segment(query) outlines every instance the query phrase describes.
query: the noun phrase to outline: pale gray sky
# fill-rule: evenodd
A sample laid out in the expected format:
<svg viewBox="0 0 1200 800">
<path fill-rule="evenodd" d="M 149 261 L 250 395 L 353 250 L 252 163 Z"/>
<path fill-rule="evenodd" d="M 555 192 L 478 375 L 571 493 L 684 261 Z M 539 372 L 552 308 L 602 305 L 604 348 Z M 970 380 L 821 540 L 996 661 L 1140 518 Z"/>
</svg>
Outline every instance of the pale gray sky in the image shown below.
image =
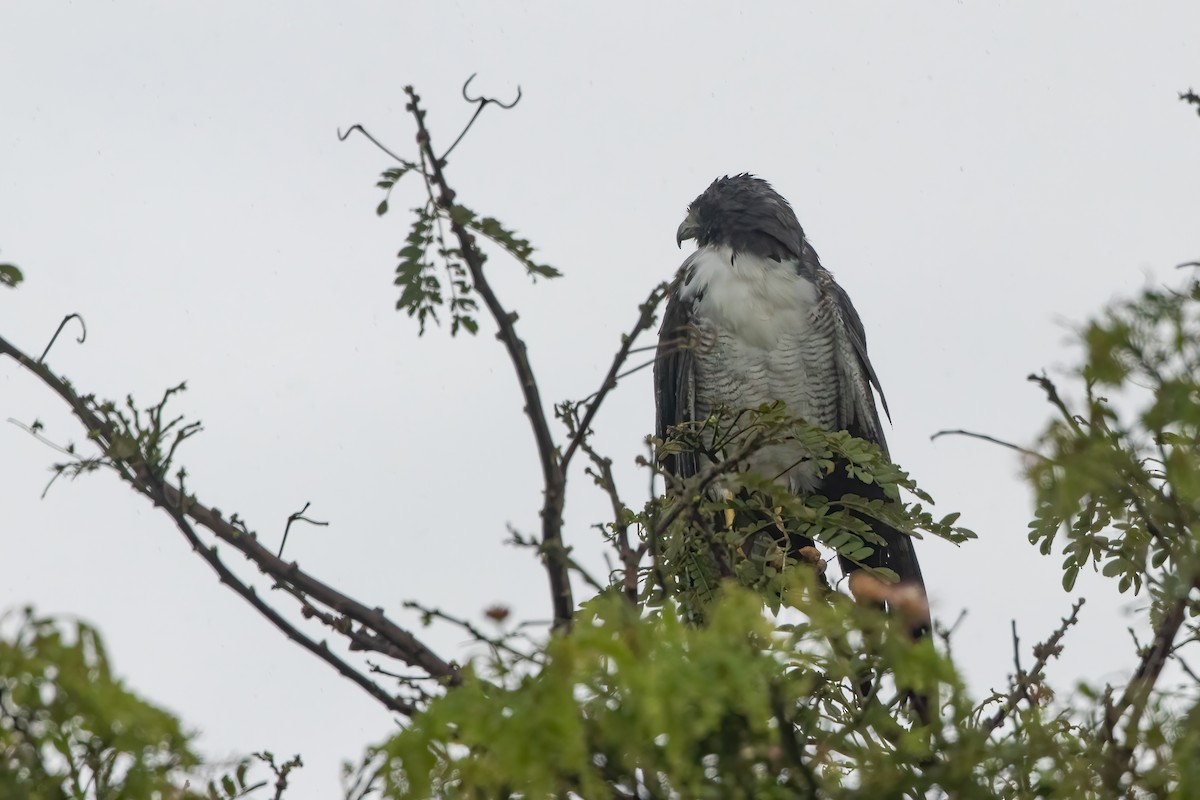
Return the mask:
<svg viewBox="0 0 1200 800">
<path fill-rule="evenodd" d="M 0 332 L 38 353 L 64 314 L 79 311 L 89 323 L 86 345 L 60 340 L 48 361 L 84 391 L 149 400 L 183 378 L 191 389 L 177 406 L 207 425 L 182 455 L 201 499 L 243 516 L 269 541 L 305 501 L 331 528 L 295 530 L 288 553 L 367 602 L 396 610 L 409 597 L 475 618 L 491 602 L 509 603 L 520 617 L 549 616 L 543 572 L 529 556 L 502 545 L 506 521 L 528 532 L 536 528 L 540 481 L 515 382 L 488 323 L 477 340 L 417 339 L 415 325 L 394 311 L 393 267 L 418 184 L 405 185 L 381 220 L 374 180 L 389 161 L 361 138 L 339 144 L 334 131 L 359 121 L 402 153 L 414 152 L 401 86 L 412 82 L 426 101 L 433 135 L 447 145 L 471 112 L 457 92 L 472 72 L 473 89 L 507 99 L 519 83 L 526 97 L 514 112 L 488 111 L 451 159 L 448 176 L 465 204 L 517 227 L 566 278 L 530 287 L 518 268 L 493 259 L 491 272 L 506 301 L 516 306 L 548 402 L 590 394 L 643 296 L 682 262 L 673 237 L 687 203 L 718 174 L 755 171 L 791 200 L 812 242 L 856 302 L 893 412 L 892 455 L 981 538 L 960 549 L 936 541 L 920 548 L 937 614 L 950 621 L 966 606 L 955 649 L 981 698 L 1011 668 L 1010 617 L 1031 645 L 1068 609 L 1055 558 L 1041 559 L 1025 538 L 1031 503 L 1012 452 L 972 441 L 928 439 L 938 428 L 965 427 L 1030 444 L 1049 414 L 1027 373 L 1072 363 L 1067 330 L 1110 298 L 1174 276 L 1173 265 L 1200 256 L 1200 121 L 1175 95 L 1200 81 L 1200 6 L 1194 3 L 787 4 L 314 3 L 4 3 L 0 12 L 0 252 L 28 276 L 20 291 L 0 293 Z M 374 702 L 278 634 L 212 577 L 161 513 L 105 475 L 58 486 L 39 501 L 54 454 L 11 425 L 0 426 L 0 608 L 29 604 L 95 621 L 129 683 L 200 729 L 208 752 L 302 752 L 307 765 L 288 797 L 303 800 L 335 794 L 338 763 L 395 728 Z M 1090 602 L 1051 676 L 1066 689 L 1078 678 L 1118 680 L 1131 667 L 1120 598 L 1084 578 Z M 654 421 L 648 373 L 624 382 L 596 425 L 631 498 L 645 492 L 632 461 Z M 56 398 L 10 363 L 0 366 L 0 418 L 42 419 L 54 440 L 83 438 Z M 570 543 L 593 556 L 606 501 L 579 479 L 567 510 Z M 439 628 L 428 636 L 446 655 L 462 655 L 463 635 Z"/>
</svg>

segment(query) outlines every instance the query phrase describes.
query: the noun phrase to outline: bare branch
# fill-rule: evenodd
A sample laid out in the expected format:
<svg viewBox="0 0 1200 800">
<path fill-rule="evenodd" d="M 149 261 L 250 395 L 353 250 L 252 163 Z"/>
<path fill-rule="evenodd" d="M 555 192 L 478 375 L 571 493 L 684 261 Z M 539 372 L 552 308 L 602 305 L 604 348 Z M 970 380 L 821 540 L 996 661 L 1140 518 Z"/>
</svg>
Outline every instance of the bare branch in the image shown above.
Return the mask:
<svg viewBox="0 0 1200 800">
<path fill-rule="evenodd" d="M 1014 678 L 1014 688 L 1006 697 L 1003 705 L 984 726 L 989 733 L 998 728 L 1015 709 L 1019 703 L 1029 698 L 1030 687 L 1042 680 L 1044 670 L 1049 660 L 1061 652 L 1060 642 L 1067 630 L 1078 622 L 1078 612 L 1086 602 L 1083 597 L 1072 606 L 1070 615 L 1063 618 L 1060 625 L 1048 639 L 1034 647 L 1035 663 L 1028 673 L 1021 674 L 1019 656 L 1015 656 L 1018 673 Z M 1014 649 L 1019 644 L 1014 623 L 1013 631 Z"/>
<path fill-rule="evenodd" d="M 343 676 L 357 684 L 391 711 L 408 716 L 413 715 L 417 710 L 414 706 L 390 694 L 332 652 L 325 641 L 318 643 L 300 631 L 258 596 L 257 592 L 234 575 L 219 557 L 215 547 L 204 546 L 182 510 L 166 502 L 159 486 L 137 487 L 158 505 L 165 508 L 193 549 L 217 574 L 220 582 L 231 588 L 289 638 L 333 667 Z"/>
<path fill-rule="evenodd" d="M 622 563 L 622 585 L 624 594 L 630 602 L 636 602 L 638 595 L 638 568 L 645 549 L 633 549 L 630 543 L 628 531 L 627 508 L 620 497 L 612 470 L 612 462 L 610 458 L 600 456 L 583 437 L 579 444 L 598 470 L 592 474 L 597 483 L 609 498 L 612 510 L 614 539 L 618 555 Z"/>
<path fill-rule="evenodd" d="M 384 145 L 364 128 L 361 124 L 354 124 L 347 129 L 344 134 L 339 128 L 337 134 L 339 141 L 344 141 L 353 133 L 357 131 L 366 138 L 380 150 L 410 170 L 416 169 L 417 166 L 399 156 Z"/>
<path fill-rule="evenodd" d="M 984 434 L 960 429 L 945 429 L 937 432 L 930 436 L 930 440 L 933 441 L 943 436 L 956 435 L 978 439 L 1002 446 L 1028 456 L 1034 457 L 1046 461 L 1046 457 L 1041 454 L 1007 441 Z"/>
<path fill-rule="evenodd" d="M 566 470 L 573 455 L 589 432 L 590 427 L 600 407 L 607 395 L 617 384 L 622 367 L 626 361 L 638 336 L 652 325 L 656 317 L 657 308 L 665 297 L 669 285 L 664 282 L 655 287 L 647 299 L 639 308 L 639 318 L 628 334 L 624 335 L 621 346 L 616 353 L 600 388 L 587 403 L 587 410 L 577 426 L 573 436 L 561 458 L 562 469 Z"/>
<path fill-rule="evenodd" d="M 190 543 L 213 568 L 224 583 L 231 586 L 274 624 L 305 647 L 310 647 L 283 627 L 288 624 L 248 588 L 242 592 L 219 568 L 212 549 L 200 544 L 194 535 L 190 520 L 205 528 L 241 553 L 265 574 L 367 627 L 394 648 L 392 654 L 412 666 L 423 669 L 432 677 L 454 685 L 461 680 L 458 668 L 440 658 L 408 631 L 389 620 L 380 608 L 370 608 L 313 577 L 293 562 L 285 562 L 258 542 L 256 536 L 231 521 L 226 521 L 218 510 L 204 505 L 155 474 L 143 461 L 113 463 L 123 479 L 169 513 Z M 89 433 L 106 452 L 111 449 L 116 433 L 111 425 L 96 414 L 88 402 L 43 364 L 32 359 L 0 335 L 0 355 L 7 355 L 30 371 L 67 403 Z M 322 645 L 313 645 L 326 652 Z M 322 656 L 336 667 L 336 663 Z"/>
</svg>

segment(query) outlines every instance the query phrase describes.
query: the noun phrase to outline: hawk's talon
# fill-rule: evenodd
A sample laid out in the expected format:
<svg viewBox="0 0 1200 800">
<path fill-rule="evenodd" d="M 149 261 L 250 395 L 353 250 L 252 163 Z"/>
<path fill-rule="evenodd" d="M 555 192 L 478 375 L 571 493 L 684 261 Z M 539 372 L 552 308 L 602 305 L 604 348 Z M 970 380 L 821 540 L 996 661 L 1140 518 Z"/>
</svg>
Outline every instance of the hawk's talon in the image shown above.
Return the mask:
<svg viewBox="0 0 1200 800">
<path fill-rule="evenodd" d="M 796 554 L 798 563 L 806 563 L 816 568 L 818 572 L 824 572 L 827 566 L 827 562 L 821 558 L 820 552 L 814 546 L 808 546 L 800 549 Z"/>
</svg>

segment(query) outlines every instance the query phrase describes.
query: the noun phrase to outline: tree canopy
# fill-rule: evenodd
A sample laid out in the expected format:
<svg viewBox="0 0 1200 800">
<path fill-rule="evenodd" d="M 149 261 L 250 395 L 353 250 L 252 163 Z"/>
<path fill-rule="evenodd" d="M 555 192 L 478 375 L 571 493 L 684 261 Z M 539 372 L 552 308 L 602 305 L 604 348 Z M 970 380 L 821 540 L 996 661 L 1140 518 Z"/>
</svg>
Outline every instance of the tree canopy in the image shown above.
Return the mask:
<svg viewBox="0 0 1200 800">
<path fill-rule="evenodd" d="M 952 514 L 932 513 L 932 499 L 872 444 L 790 419 L 779 405 L 721 415 L 651 443 L 657 453 L 716 441 L 712 467 L 684 481 L 665 474 L 650 450 L 639 465 L 668 490 L 639 505 L 627 502 L 590 433 L 597 410 L 631 366 L 639 336 L 652 328 L 666 287 L 653 287 L 590 398 L 545 407 L 514 309 L 505 306 L 490 280 L 491 256 L 508 255 L 534 280 L 559 277 L 511 227 L 465 207 L 451 187 L 446 158 L 467 131 L 442 150 L 435 147 L 418 94 L 408 88 L 408 108 L 416 128 L 416 155 L 400 158 L 360 127 L 353 127 L 395 161 L 379 178 L 384 215 L 399 181 L 415 180 L 422 190 L 396 268 L 397 308 L 415 319 L 421 335 L 447 319 L 451 336 L 494 328 L 517 375 L 544 481 L 539 533 L 512 536 L 545 566 L 553 623 L 541 630 L 496 607 L 484 627 L 414 603 L 424 618 L 460 625 L 488 654 L 464 664 L 433 650 L 391 615 L 261 545 L 247 521 L 203 501 L 180 464 L 180 448 L 199 428 L 166 410 L 181 384 L 150 404 L 97 399 L 0 335 L 0 351 L 54 391 L 83 425 L 85 441 L 58 445 L 57 478 L 110 471 L 161 510 L 218 577 L 276 629 L 366 692 L 403 725 L 346 768 L 347 797 L 826 798 L 877 797 L 1028 798 L 1192 797 L 1200 795 L 1200 678 L 1186 662 L 1200 627 L 1200 281 L 1193 277 L 1112 303 L 1077 331 L 1081 361 L 1064 375 L 1029 375 L 1047 401 L 1049 421 L 1030 445 L 999 442 L 1020 452 L 1036 501 L 1027 540 L 1048 558 L 1061 558 L 1062 584 L 1069 590 L 1082 570 L 1094 569 L 1133 598 L 1153 637 L 1144 643 L 1113 630 L 1113 647 L 1126 647 L 1133 675 L 1121 685 L 1088 678 L 1073 688 L 1051 678 L 1084 603 L 1067 606 L 1031 648 L 1013 636 L 1014 666 L 1008 687 L 974 697 L 955 658 L 953 625 L 914 643 L 901 620 L 823 585 L 812 569 L 751 548 L 752 526 L 721 524 L 725 507 L 705 491 L 718 478 L 735 489 L 734 510 L 777 514 L 785 525 L 856 561 L 880 544 L 865 520 L 874 516 L 911 533 L 969 546 L 974 534 Z M 201 763 L 183 724 L 115 679 L 99 634 L 86 623 L 45 619 L 26 609 L 0 626 L 0 790 L 5 797 L 62 798 L 282 796 L 299 758 L 280 763 L 264 751 L 226 769 Z M 885 489 L 886 501 L 854 497 L 775 497 L 764 507 L 765 479 L 738 469 L 749 452 L 785 438 L 802 441 L 820 470 L 844 469 Z M 597 525 L 613 557 L 608 575 L 593 575 L 575 561 L 562 514 L 569 498 L 568 469 L 576 457 L 611 502 L 611 517 Z M 247 558 L 280 593 L 269 596 L 227 566 L 230 556 Z M 0 286 L 16 289 L 23 276 L 13 264 L 0 264 Z M 496 100 L 469 97 L 463 89 L 478 114 Z M 46 436 L 37 420 L 24 425 L 32 435 Z"/>
</svg>

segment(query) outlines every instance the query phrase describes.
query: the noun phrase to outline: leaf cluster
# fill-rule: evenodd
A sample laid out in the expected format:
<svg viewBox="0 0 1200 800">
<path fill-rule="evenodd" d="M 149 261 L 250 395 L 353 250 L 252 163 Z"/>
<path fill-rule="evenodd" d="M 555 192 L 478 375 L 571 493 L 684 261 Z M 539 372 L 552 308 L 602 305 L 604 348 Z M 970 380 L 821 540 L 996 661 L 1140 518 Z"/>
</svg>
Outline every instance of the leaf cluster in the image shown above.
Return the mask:
<svg viewBox="0 0 1200 800">
<path fill-rule="evenodd" d="M 1080 333 L 1086 357 L 1076 372 L 1084 394 L 1076 403 L 1065 400 L 1045 377 L 1036 377 L 1059 412 L 1043 435 L 1039 455 L 1030 458 L 1026 470 L 1037 492 L 1037 507 L 1028 538 L 1046 555 L 1061 540 L 1065 588 L 1070 589 L 1081 569 L 1090 565 L 1117 581 L 1119 591 L 1138 593 L 1148 586 L 1156 618 L 1177 598 L 1188 593 L 1200 574 L 1196 534 L 1200 510 L 1200 282 L 1193 281 L 1180 292 L 1166 288 L 1146 289 L 1139 298 L 1115 304 Z M 1190 606 L 1193 616 L 1200 607 Z"/>
<path fill-rule="evenodd" d="M 81 622 L 66 624 L 38 616 L 27 608 L 14 620 L 9 616 L 4 627 L 16 626 L 10 635 L 0 638 L 0 796 L 7 798 L 141 798 L 181 796 L 185 775 L 200 762 L 191 748 L 191 738 L 173 716 L 140 698 L 112 674 L 107 655 L 95 628 Z"/>
<path fill-rule="evenodd" d="M 546 644 L 547 666 L 508 689 L 475 679 L 434 702 L 411 726 L 374 749 L 367 760 L 382 796 L 400 798 L 440 797 L 827 798 L 952 796 L 961 798 L 1086 797 L 1097 781 L 1082 759 L 1090 754 L 1087 734 L 1062 713 L 1034 705 L 1017 713 L 1020 728 L 994 735 L 987 712 L 995 698 L 976 704 L 969 698 L 952 660 L 925 642 L 915 645 L 885 634 L 889 624 L 884 614 L 849 601 L 807 604 L 805 622 L 789 625 L 773 623 L 761 614 L 761 598 L 752 591 L 724 585 L 704 626 L 693 625 L 673 602 L 646 616 L 615 595 L 588 602 L 573 633 Z M 909 713 L 902 700 L 910 691 L 941 692 L 943 713 L 935 725 L 922 727 Z M 894 680 L 879 675 L 885 664 Z"/>
<path fill-rule="evenodd" d="M 381 216 L 387 212 L 392 189 L 406 173 L 416 171 L 425 181 L 426 201 L 413 209 L 413 220 L 403 246 L 397 254 L 400 261 L 396 269 L 395 285 L 402 287 L 397 309 L 418 320 L 419 333 L 423 335 L 429 320 L 440 325 L 439 311 L 449 315 L 451 336 L 462 330 L 473 335 L 478 332 L 478 302 L 475 289 L 476 277 L 472 273 L 462 247 L 456 245 L 446 231 L 447 227 L 460 226 L 493 242 L 520 264 L 532 279 L 560 277 L 561 273 L 553 267 L 534 260 L 534 247 L 493 217 L 479 215 L 461 204 L 440 202 L 431 183 L 432 177 L 424 166 L 405 161 L 401 165 L 384 171 L 376 185 L 388 194 L 375 210 Z M 486 261 L 486 252 L 477 249 L 471 254 L 478 258 L 480 266 Z"/>
<path fill-rule="evenodd" d="M 779 535 L 806 537 L 859 565 L 886 543 L 873 527 L 876 521 L 919 539 L 928 534 L 959 545 L 976 537 L 973 531 L 957 524 L 957 512 L 937 518 L 927 509 L 934 501 L 905 471 L 890 461 L 878 446 L 843 431 L 829 431 L 790 416 L 780 403 L 739 411 L 723 409 L 699 423 L 676 426 L 657 447 L 659 453 L 700 453 L 711 464 L 729 467 L 718 475 L 708 471 L 683 480 L 664 474 L 669 489 L 665 496 L 653 499 L 642 513 L 633 516 L 656 561 L 647 571 L 651 605 L 682 594 L 690 598 L 685 604 L 698 619 L 703 617 L 702 606 L 713 597 L 719 579 L 736 574 L 741 584 L 762 590 L 770 608 L 778 611 L 785 574 L 795 563 L 780 550 Z M 746 463 L 753 451 L 785 444 L 807 454 L 807 464 L 797 464 L 823 477 L 839 471 L 865 485 L 879 487 L 879 498 L 848 493 L 839 497 L 781 492 L 773 477 L 747 470 Z M 888 569 L 862 566 L 887 583 L 899 578 Z M 904 502 L 906 494 L 916 501 Z"/>
</svg>

